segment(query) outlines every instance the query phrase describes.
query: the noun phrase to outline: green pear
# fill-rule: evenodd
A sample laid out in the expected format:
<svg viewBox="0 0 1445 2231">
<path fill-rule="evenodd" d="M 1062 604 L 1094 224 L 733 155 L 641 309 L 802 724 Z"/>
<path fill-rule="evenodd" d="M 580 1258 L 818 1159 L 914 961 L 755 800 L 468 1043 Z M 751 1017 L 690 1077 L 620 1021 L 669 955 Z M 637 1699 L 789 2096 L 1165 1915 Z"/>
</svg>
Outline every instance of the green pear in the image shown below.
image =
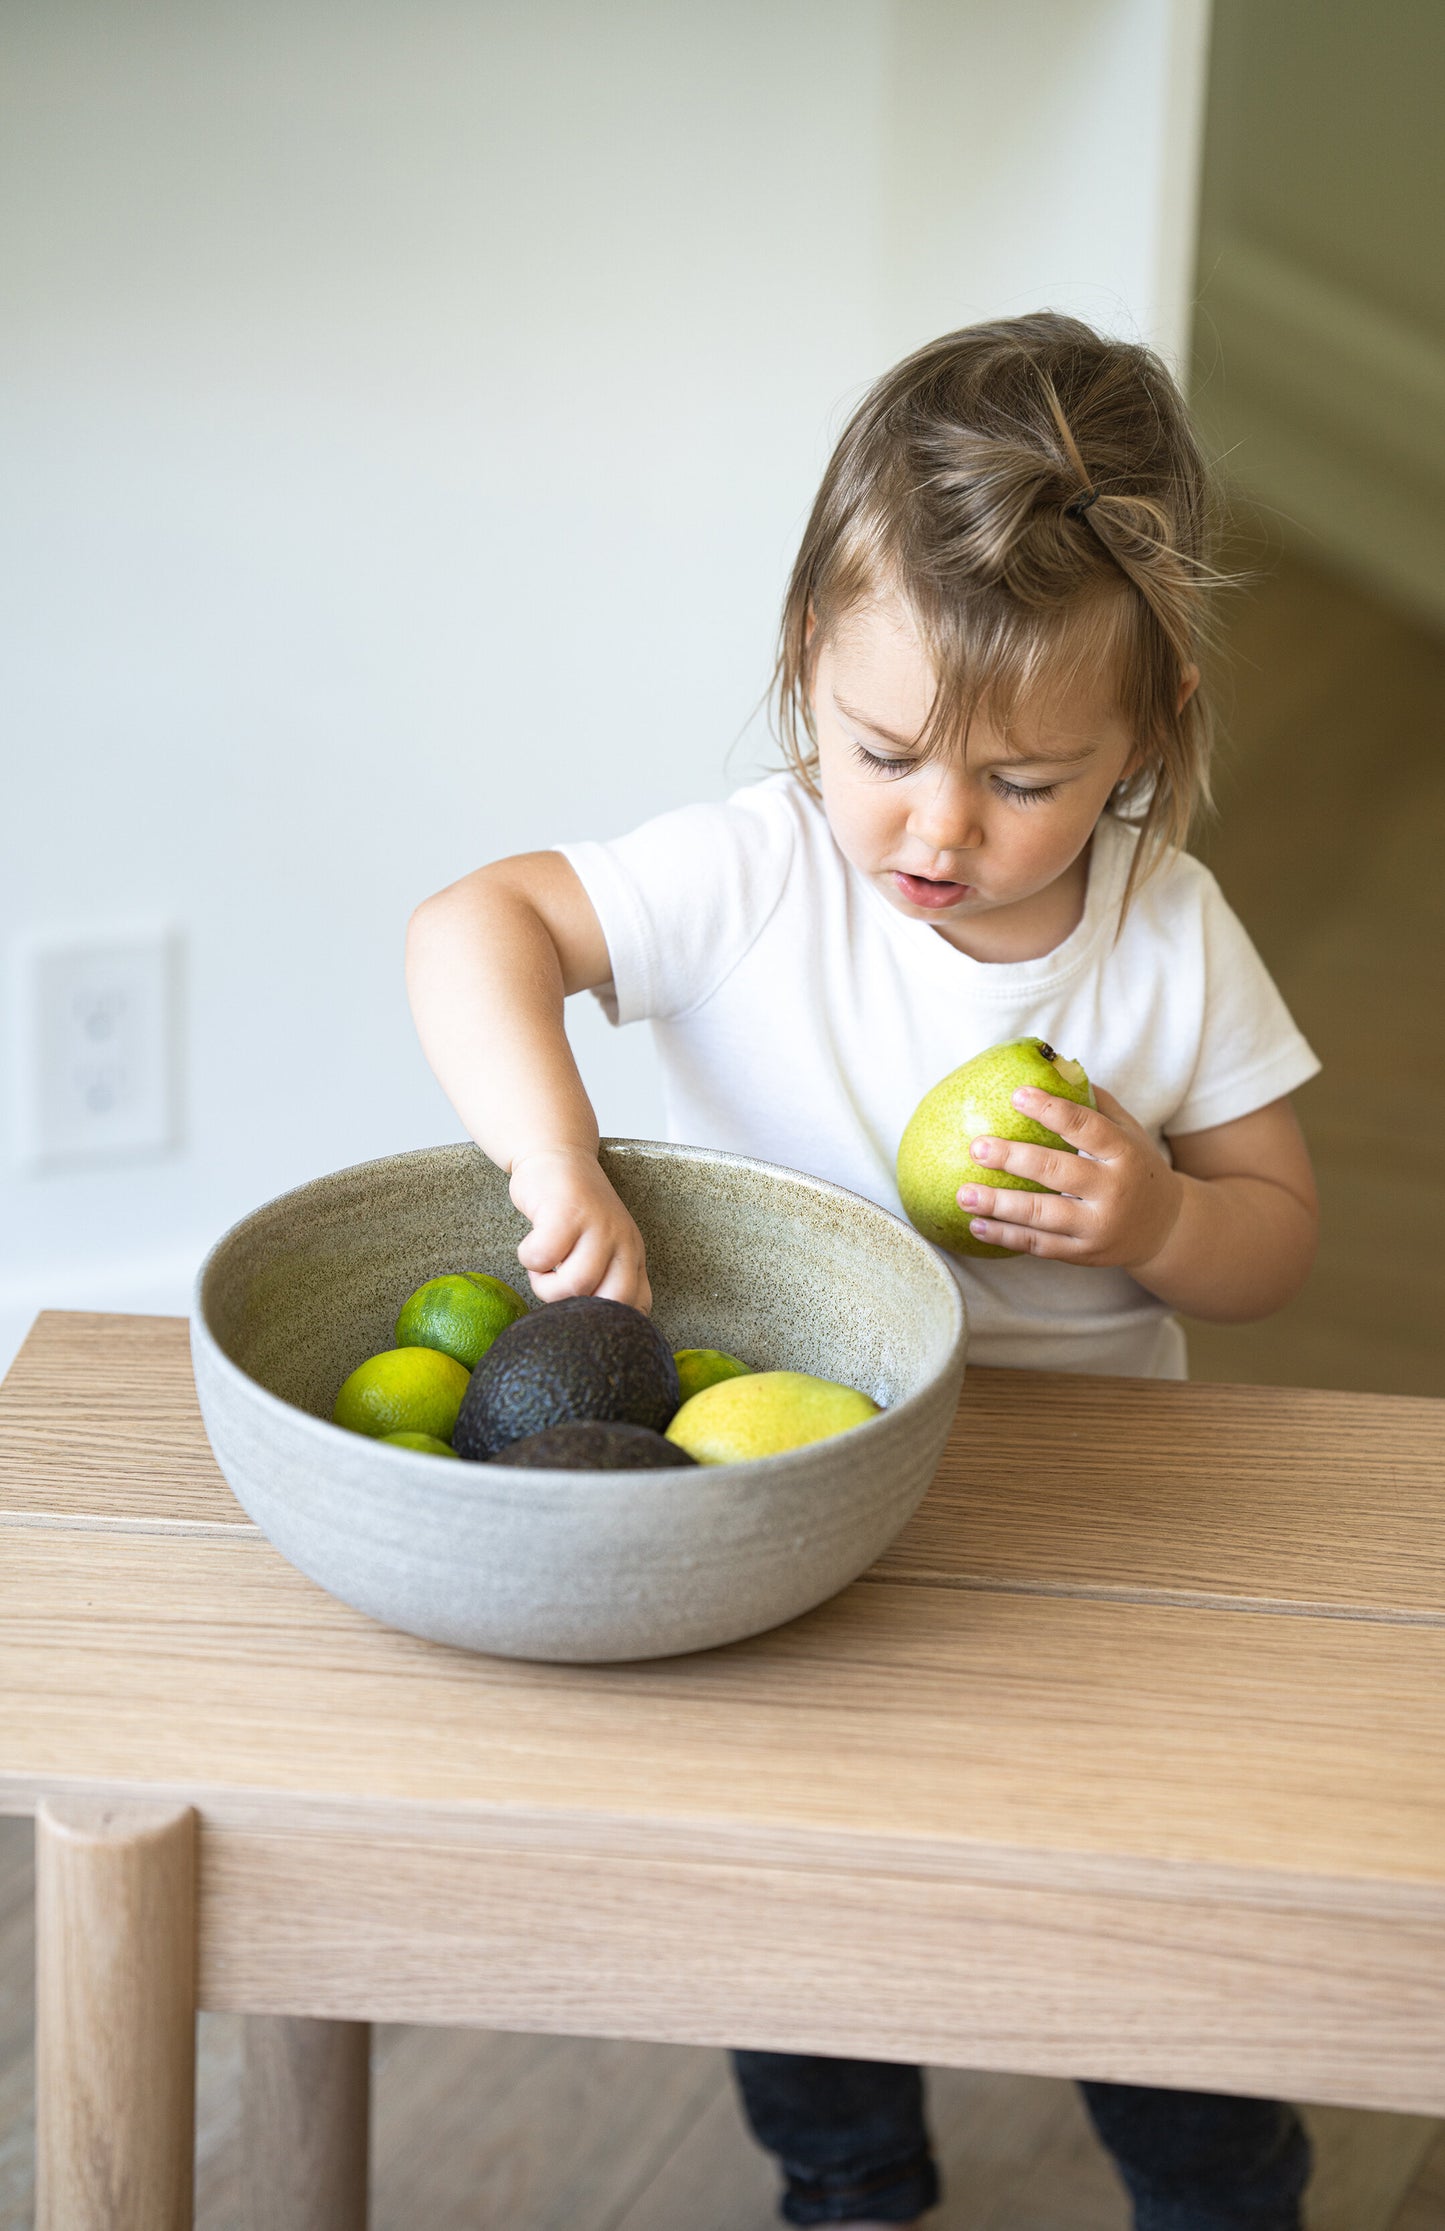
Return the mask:
<svg viewBox="0 0 1445 2231">
<path fill-rule="evenodd" d="M 1012 1094 L 1022 1086 L 1036 1087 L 1090 1108 L 1097 1103 L 1082 1064 L 1062 1057 L 1043 1039 L 1030 1036 L 996 1046 L 978 1055 L 945 1077 L 918 1104 L 905 1130 L 897 1155 L 897 1184 L 909 1220 L 929 1240 L 958 1254 L 999 1259 L 1014 1258 L 1016 1251 L 979 1241 L 970 1233 L 971 1212 L 958 1207 L 957 1190 L 968 1183 L 1034 1191 L 1050 1191 L 1038 1182 L 974 1163 L 971 1152 L 973 1140 L 988 1136 L 1076 1152 L 1055 1133 L 1013 1107 Z"/>
</svg>

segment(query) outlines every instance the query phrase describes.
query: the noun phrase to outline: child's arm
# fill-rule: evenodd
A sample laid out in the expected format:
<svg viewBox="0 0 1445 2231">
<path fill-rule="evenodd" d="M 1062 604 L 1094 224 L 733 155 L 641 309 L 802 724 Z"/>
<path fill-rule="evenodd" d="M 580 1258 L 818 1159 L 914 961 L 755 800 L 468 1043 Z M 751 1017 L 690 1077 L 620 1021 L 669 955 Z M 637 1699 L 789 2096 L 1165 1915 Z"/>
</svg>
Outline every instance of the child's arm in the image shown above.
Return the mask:
<svg viewBox="0 0 1445 2231">
<path fill-rule="evenodd" d="M 1025 1087 L 1013 1095 L 1015 1105 L 1077 1147 L 1077 1154 L 995 1140 L 978 1140 L 971 1148 L 975 1161 L 1060 1189 L 1052 1194 L 968 1186 L 959 1191 L 960 1206 L 978 1213 L 970 1228 L 982 1239 L 1020 1252 L 1087 1265 L 1121 1267 L 1169 1306 L 1204 1319 L 1236 1323 L 1269 1316 L 1297 1294 L 1313 1261 L 1318 1229 L 1317 1199 L 1309 1155 L 1287 1097 L 1235 1121 L 1171 1139 L 1172 1165 L 1113 1095 L 1099 1091 L 1097 1111 Z"/>
<path fill-rule="evenodd" d="M 517 1254 L 541 1300 L 596 1293 L 647 1309 L 651 1301 L 642 1236 L 597 1162 L 598 1126 L 564 1033 L 564 997 L 608 982 L 612 968 L 596 913 L 571 865 L 559 853 L 541 852 L 503 860 L 476 871 L 418 906 L 407 931 L 407 985 L 416 1026 L 430 1064 L 469 1133 L 510 1177 L 511 1199 L 533 1226 Z"/>
</svg>

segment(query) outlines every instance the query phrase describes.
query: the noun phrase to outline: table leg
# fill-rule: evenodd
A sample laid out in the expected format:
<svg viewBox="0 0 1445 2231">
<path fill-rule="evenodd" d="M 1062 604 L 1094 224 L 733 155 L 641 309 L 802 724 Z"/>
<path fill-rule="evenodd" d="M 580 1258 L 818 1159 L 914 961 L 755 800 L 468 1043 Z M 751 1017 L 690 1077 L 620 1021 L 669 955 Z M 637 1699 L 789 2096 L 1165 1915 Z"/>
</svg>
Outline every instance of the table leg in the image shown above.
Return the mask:
<svg viewBox="0 0 1445 2231">
<path fill-rule="evenodd" d="M 249 2231 L 365 2231 L 367 2216 L 370 2026 L 366 2023 L 251 2015 L 245 2024 L 243 2116 Z"/>
<path fill-rule="evenodd" d="M 37 2231 L 191 2231 L 193 2213 L 195 2057 L 195 1814 L 187 1807 L 79 1796 L 42 1802 L 37 1816 L 37 1887 Z"/>
</svg>

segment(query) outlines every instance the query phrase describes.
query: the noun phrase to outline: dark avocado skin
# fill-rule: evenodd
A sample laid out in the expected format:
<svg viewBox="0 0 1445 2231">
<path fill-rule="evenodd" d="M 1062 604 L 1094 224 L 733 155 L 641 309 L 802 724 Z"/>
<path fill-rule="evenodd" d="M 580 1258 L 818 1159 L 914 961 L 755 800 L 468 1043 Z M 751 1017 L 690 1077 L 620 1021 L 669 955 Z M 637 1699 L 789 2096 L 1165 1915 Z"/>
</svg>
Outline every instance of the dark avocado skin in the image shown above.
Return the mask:
<svg viewBox="0 0 1445 2231">
<path fill-rule="evenodd" d="M 592 1296 L 567 1298 L 531 1312 L 501 1332 L 472 1372 L 453 1434 L 453 1446 L 461 1457 L 483 1462 L 517 1441 L 571 1422 L 622 1422 L 647 1427 L 661 1434 L 679 1406 L 681 1393 L 675 1361 L 667 1342 L 642 1312 L 617 1301 Z"/>
<path fill-rule="evenodd" d="M 675 1468 L 696 1464 L 688 1453 L 650 1428 L 621 1422 L 578 1421 L 554 1426 L 503 1448 L 488 1461 L 496 1464 L 532 1468 L 612 1471 Z"/>
</svg>

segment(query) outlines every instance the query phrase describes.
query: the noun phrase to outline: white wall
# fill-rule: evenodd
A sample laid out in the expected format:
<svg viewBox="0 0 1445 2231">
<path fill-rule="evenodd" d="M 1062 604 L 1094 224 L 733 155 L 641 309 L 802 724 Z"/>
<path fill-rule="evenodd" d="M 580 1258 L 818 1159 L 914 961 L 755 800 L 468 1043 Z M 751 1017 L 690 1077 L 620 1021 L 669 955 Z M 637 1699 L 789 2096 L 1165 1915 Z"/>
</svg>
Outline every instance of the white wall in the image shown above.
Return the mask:
<svg viewBox="0 0 1445 2231">
<path fill-rule="evenodd" d="M 184 1142 L 171 1156 L 46 1176 L 0 1168 L 0 1349 L 37 1304 L 178 1307 L 204 1244 L 257 1201 L 320 1170 L 457 1133 L 413 1039 L 403 996 L 400 941 L 411 904 L 488 856 L 585 833 L 607 834 L 682 799 L 723 793 L 770 757 L 752 711 L 767 681 L 779 590 L 828 445 L 859 389 L 907 347 L 968 318 L 1051 303 L 1181 351 L 1185 334 L 1204 0 L 951 0 L 613 0 L 609 6 L 202 0 L 192 7 L 10 0 L 0 84 L 1 315 L 8 334 L 0 943 L 53 926 L 161 916 L 181 927 L 187 960 Z M 655 1130 L 658 1108 L 645 1032 L 614 1035 L 578 1002 L 577 1041 L 605 1130 Z"/>
<path fill-rule="evenodd" d="M 1014 0 L 908 0 L 889 11 L 889 94 L 882 176 L 885 224 L 879 284 L 884 362 L 951 325 L 1048 306 L 1071 310 L 1105 330 L 1148 340 L 1182 366 L 1192 324 L 1198 191 L 1209 0 Z"/>
</svg>

